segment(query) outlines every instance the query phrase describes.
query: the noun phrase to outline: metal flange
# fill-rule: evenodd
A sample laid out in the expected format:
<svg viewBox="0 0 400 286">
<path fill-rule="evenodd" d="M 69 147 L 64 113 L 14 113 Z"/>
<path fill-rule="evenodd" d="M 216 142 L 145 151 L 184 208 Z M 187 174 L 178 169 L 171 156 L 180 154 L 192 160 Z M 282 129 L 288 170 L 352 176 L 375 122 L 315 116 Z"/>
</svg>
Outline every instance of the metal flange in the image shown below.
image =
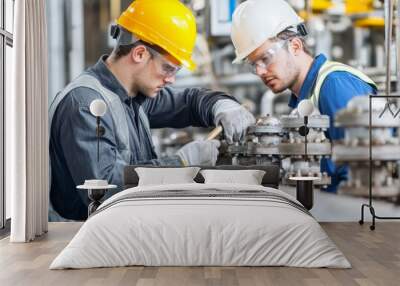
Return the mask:
<svg viewBox="0 0 400 286">
<path fill-rule="evenodd" d="M 261 125 L 260 125 L 252 125 L 254 126 L 250 126 L 248 130 L 248 134 L 262 135 L 263 134 L 282 134 L 283 131 L 282 126 Z"/>
<path fill-rule="evenodd" d="M 280 155 L 279 146 L 281 144 L 277 145 L 266 145 L 254 143 L 249 143 L 248 146 L 248 155 L 254 156 L 255 155 Z"/>
<path fill-rule="evenodd" d="M 280 155 L 284 156 L 297 155 L 305 155 L 305 143 L 280 143 L 276 145 L 267 145 L 256 143 L 250 142 L 245 145 L 233 145 L 229 146 L 227 152 L 230 154 L 240 154 L 252 156 L 261 155 Z M 324 143 L 307 143 L 307 155 L 312 156 L 322 156 L 331 154 L 331 143 L 328 142 Z"/>
<path fill-rule="evenodd" d="M 241 145 L 229 145 L 227 148 L 227 153 L 230 154 L 247 154 L 248 152 L 248 146 L 247 144 L 243 144 Z"/>
<path fill-rule="evenodd" d="M 282 143 L 278 145 L 279 153 L 281 155 L 305 155 L 305 144 L 303 143 Z M 307 154 L 311 156 L 317 155 L 330 155 L 331 153 L 331 143 L 308 143 L 307 146 Z"/>
<path fill-rule="evenodd" d="M 369 123 L 370 119 L 369 117 L 369 113 L 354 113 L 347 110 L 343 110 L 338 112 L 335 119 L 335 127 L 345 127 L 349 128 L 354 127 L 369 127 Z M 400 123 L 399 120 L 388 115 L 387 114 L 379 118 L 380 113 L 374 112 L 373 111 L 371 121 L 371 127 L 381 128 L 394 127 L 398 127 Z"/>
<path fill-rule="evenodd" d="M 285 116 L 281 116 L 280 120 L 283 128 L 285 129 L 292 128 L 299 128 L 304 125 L 304 119 L 300 117 L 289 115 L 283 115 Z M 308 127 L 311 128 L 317 128 L 326 129 L 330 127 L 330 121 L 328 116 L 324 115 L 316 115 L 308 118 Z"/>
<path fill-rule="evenodd" d="M 338 145 L 334 145 L 332 153 L 332 159 L 336 162 L 366 161 L 370 160 L 369 159 L 369 146 L 354 146 Z M 381 161 L 395 161 L 400 160 L 400 145 L 383 145 L 381 146 L 372 146 L 372 160 Z"/>
</svg>

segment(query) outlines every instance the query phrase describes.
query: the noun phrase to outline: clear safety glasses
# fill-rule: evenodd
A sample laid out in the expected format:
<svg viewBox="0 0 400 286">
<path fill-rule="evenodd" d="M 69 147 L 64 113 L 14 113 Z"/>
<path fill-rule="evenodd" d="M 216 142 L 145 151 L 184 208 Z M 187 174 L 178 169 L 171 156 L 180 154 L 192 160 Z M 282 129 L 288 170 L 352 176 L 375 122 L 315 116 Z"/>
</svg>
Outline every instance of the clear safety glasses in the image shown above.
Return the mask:
<svg viewBox="0 0 400 286">
<path fill-rule="evenodd" d="M 247 59 L 246 62 L 250 67 L 252 73 L 257 74 L 257 70 L 261 69 L 266 71 L 270 64 L 274 61 L 275 57 L 282 49 L 288 41 L 289 40 L 283 40 L 285 41 L 280 41 L 275 43 L 263 53 L 263 55 L 259 57 L 260 58 L 253 62 Z"/>
<path fill-rule="evenodd" d="M 161 61 L 161 69 L 160 73 L 165 77 L 172 77 L 176 75 L 177 73 L 181 68 L 181 66 L 171 63 L 170 61 L 165 58 L 165 56 L 153 48 L 146 45 L 146 47 L 151 55 L 155 58 L 159 58 Z"/>
</svg>

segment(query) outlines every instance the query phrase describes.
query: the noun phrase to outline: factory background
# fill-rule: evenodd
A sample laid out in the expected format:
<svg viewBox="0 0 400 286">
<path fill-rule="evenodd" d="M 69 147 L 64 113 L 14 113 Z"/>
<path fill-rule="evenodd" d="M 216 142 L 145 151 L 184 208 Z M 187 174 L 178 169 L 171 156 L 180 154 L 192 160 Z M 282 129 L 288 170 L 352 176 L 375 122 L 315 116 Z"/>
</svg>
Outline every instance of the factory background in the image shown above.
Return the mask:
<svg viewBox="0 0 400 286">
<path fill-rule="evenodd" d="M 382 94 L 389 89 L 392 94 L 397 94 L 399 81 L 398 57 L 400 45 L 399 25 L 395 25 L 389 30 L 385 22 L 388 13 L 387 5 L 391 1 L 367 0 L 287 0 L 304 17 L 309 33 L 306 42 L 314 55 L 324 53 L 328 59 L 348 64 L 361 70 L 376 82 Z M 183 2 L 195 12 L 198 28 L 198 34 L 194 58 L 199 67 L 193 72 L 184 69 L 179 72 L 174 86 L 180 88 L 196 86 L 221 90 L 233 95 L 261 120 L 260 124 L 270 125 L 291 113 L 288 103 L 290 92 L 275 94 L 264 85 L 261 80 L 243 65 L 232 65 L 235 54 L 229 35 L 232 12 L 241 1 L 235 0 L 187 0 Z M 125 0 L 47 0 L 48 25 L 49 101 L 68 83 L 88 67 L 96 63 L 101 55 L 110 53 L 114 44 L 110 34 L 110 27 L 131 1 Z M 368 194 L 368 181 L 365 176 L 368 172 L 368 157 L 350 157 L 354 152 L 349 147 L 368 146 L 358 134 L 368 134 L 368 126 L 354 128 L 348 124 L 345 112 L 339 124 L 350 130 L 345 142 L 339 142 L 336 156 L 329 150 L 313 157 L 314 166 L 309 166 L 309 171 L 313 172 L 320 159 L 327 155 L 355 166 L 350 182 L 336 194 L 317 192 L 313 212 L 321 220 L 358 220 L 361 203 L 366 201 Z M 400 213 L 399 161 L 397 132 L 392 130 L 397 128 L 400 120 L 391 117 L 385 126 L 378 126 L 373 133 L 373 138 L 384 138 L 377 143 L 380 147 L 376 167 L 374 196 L 377 200 L 377 209 L 384 215 L 395 215 Z M 237 164 L 259 163 L 263 161 L 282 164 L 282 177 L 303 172 L 302 161 L 297 155 L 268 156 L 264 153 L 248 155 L 244 149 L 226 146 L 226 154 L 230 163 Z M 2 97 L 10 92 L 7 79 L 13 64 L 8 54 L 12 48 L 12 14 L 14 0 L 2 0 L 0 45 L 3 69 L 1 73 Z M 159 154 L 170 154 L 191 140 L 205 138 L 210 130 L 190 128 L 179 130 L 154 130 L 154 140 Z M 3 223 L 10 217 L 9 196 L 4 188 L 2 176 L 1 202 Z M 363 107 L 368 106 L 366 102 L 357 102 L 347 110 L 348 114 L 369 112 Z M 290 129 L 283 126 L 284 132 L 290 135 L 287 139 L 291 142 L 296 142 L 296 128 Z M 324 132 L 323 118 L 316 126 L 315 132 Z M 248 142 L 261 143 L 259 136 L 255 132 Z M 282 188 L 294 192 L 289 182 L 282 180 Z M 393 19 L 397 21 L 398 10 L 394 4 Z M 313 143 L 325 144 L 323 139 Z M 392 76 L 387 81 L 387 72 Z M 380 106 L 378 112 L 385 106 Z"/>
</svg>

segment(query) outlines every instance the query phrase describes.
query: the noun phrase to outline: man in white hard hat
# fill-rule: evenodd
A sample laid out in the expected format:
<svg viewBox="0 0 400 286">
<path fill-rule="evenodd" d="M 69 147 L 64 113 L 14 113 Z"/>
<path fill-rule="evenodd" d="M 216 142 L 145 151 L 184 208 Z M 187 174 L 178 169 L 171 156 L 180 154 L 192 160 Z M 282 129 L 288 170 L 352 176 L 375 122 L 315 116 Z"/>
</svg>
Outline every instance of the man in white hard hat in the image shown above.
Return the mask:
<svg viewBox="0 0 400 286">
<path fill-rule="evenodd" d="M 305 45 L 304 37 L 308 34 L 303 21 L 285 0 L 249 0 L 240 4 L 234 11 L 232 25 L 231 38 L 236 50 L 236 58 L 233 63 L 245 62 L 250 65 L 254 73 L 262 79 L 266 86 L 276 93 L 289 89 L 292 93 L 289 106 L 295 109 L 301 100 L 310 99 L 321 114 L 329 115 L 331 126 L 326 133 L 327 137 L 332 140 L 344 138 L 344 129 L 334 127 L 334 117 L 336 112 L 345 107 L 348 101 L 355 96 L 372 94 L 376 94 L 377 88 L 374 82 L 363 73 L 349 66 L 340 63 L 328 61 L 323 54 L 313 57 Z M 329 160 L 323 160 L 321 164 L 321 171 L 327 172 L 332 178 L 332 183 L 327 190 L 331 192 L 336 192 L 337 187 L 340 182 L 347 179 L 347 167 L 337 167 Z"/>
</svg>

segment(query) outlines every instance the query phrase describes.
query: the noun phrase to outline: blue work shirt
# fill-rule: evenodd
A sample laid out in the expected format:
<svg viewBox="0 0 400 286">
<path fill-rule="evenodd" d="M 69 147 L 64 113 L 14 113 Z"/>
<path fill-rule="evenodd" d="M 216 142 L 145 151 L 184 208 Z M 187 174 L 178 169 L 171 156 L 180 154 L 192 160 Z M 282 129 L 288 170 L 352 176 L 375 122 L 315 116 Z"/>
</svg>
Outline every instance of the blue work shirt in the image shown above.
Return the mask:
<svg viewBox="0 0 400 286">
<path fill-rule="evenodd" d="M 105 133 L 100 140 L 100 161 L 97 160 L 96 118 L 90 113 L 89 106 L 94 99 L 102 99 L 101 95 L 95 90 L 85 87 L 78 87 L 69 92 L 57 107 L 52 121 L 50 133 L 50 153 L 52 177 L 50 197 L 53 208 L 62 216 L 67 219 L 82 220 L 87 217 L 87 207 L 89 202 L 85 191 L 77 191 L 76 186 L 84 183 L 85 179 L 103 179 L 120 187 L 123 185 L 123 170 L 127 163 L 122 158 L 118 151 L 113 121 L 109 111 L 101 119 L 101 124 L 105 129 Z M 95 65 L 86 71 L 96 77 L 104 87 L 112 91 L 118 95 L 125 109 L 128 119 L 129 139 L 132 156 L 129 164 L 176 165 L 181 163 L 178 157 L 157 158 L 146 130 L 139 117 L 138 110 L 141 105 L 148 117 L 151 128 L 160 128 L 164 127 L 181 128 L 189 126 L 209 127 L 214 125 L 213 105 L 220 99 L 234 99 L 225 93 L 196 88 L 177 90 L 169 87 L 163 88 L 155 98 L 149 98 L 142 94 L 130 98 L 126 91 L 104 63 L 107 56 L 103 56 Z"/>
<path fill-rule="evenodd" d="M 364 96 L 378 93 L 375 87 L 365 82 L 356 76 L 348 72 L 342 71 L 334 71 L 327 76 L 322 85 L 320 91 L 318 106 L 320 113 L 324 115 L 328 115 L 330 119 L 330 127 L 325 134 L 328 139 L 335 140 L 344 138 L 344 129 L 340 128 L 334 127 L 334 121 L 336 112 L 341 109 L 345 108 L 348 102 L 355 96 Z M 302 86 L 298 97 L 293 94 L 290 99 L 289 106 L 295 109 L 301 100 L 310 98 L 320 69 L 327 59 L 322 53 L 315 58 Z M 347 175 L 348 171 L 346 166 L 337 166 L 329 159 L 322 159 L 321 164 L 321 171 L 326 172 L 332 177 L 332 184 L 328 186 L 327 191 L 335 193 L 340 182 L 347 179 Z"/>
</svg>

